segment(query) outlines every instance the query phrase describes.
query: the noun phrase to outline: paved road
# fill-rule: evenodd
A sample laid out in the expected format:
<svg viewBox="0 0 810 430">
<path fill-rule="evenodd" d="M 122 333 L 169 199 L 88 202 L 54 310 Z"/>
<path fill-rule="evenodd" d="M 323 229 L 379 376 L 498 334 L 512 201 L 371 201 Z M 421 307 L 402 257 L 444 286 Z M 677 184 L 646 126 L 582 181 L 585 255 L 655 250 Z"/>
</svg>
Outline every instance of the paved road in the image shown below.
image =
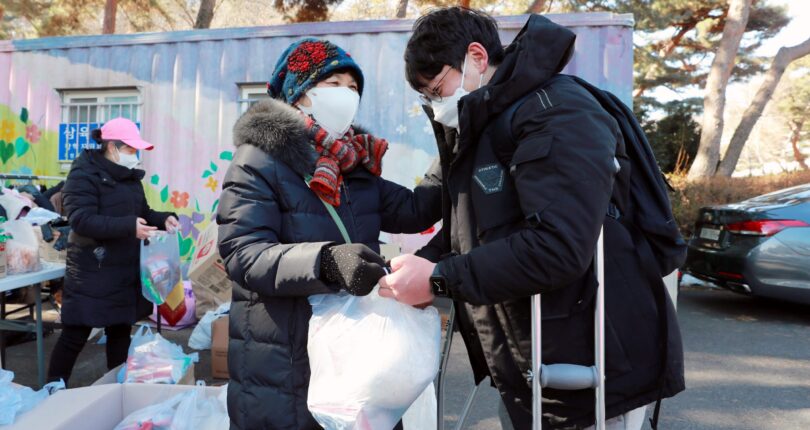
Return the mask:
<svg viewBox="0 0 810 430">
<path fill-rule="evenodd" d="M 810 429 L 810 306 L 790 304 L 747 297 L 719 290 L 686 288 L 681 291 L 679 305 L 680 322 L 685 344 L 687 391 L 673 399 L 665 402 L 661 428 L 668 430 L 726 429 L 743 430 L 777 430 Z"/>
<path fill-rule="evenodd" d="M 810 307 L 749 298 L 718 290 L 684 288 L 680 295 L 679 310 L 686 351 L 687 382 L 688 390 L 675 398 L 664 402 L 661 430 L 779 430 L 810 429 Z M 472 386 L 472 379 L 462 342 L 458 337 L 451 352 L 447 396 L 446 423 L 454 427 Z M 485 387 L 479 394 L 464 429 L 499 430 L 500 426 L 497 417 L 498 397 L 493 389 Z M 8 348 L 8 368 L 17 372 L 16 382 L 28 385 L 36 384 L 35 347 L 33 341 Z M 72 382 L 74 386 L 87 385 L 102 375 L 105 369 L 103 346 L 89 344 L 79 359 Z M 205 377 L 210 367 L 210 354 L 203 351 L 197 377 L 216 382 Z M 185 346 L 190 330 L 166 333 L 166 337 Z M 56 340 L 55 334 L 46 338 L 46 350 L 49 354 Z"/>
</svg>

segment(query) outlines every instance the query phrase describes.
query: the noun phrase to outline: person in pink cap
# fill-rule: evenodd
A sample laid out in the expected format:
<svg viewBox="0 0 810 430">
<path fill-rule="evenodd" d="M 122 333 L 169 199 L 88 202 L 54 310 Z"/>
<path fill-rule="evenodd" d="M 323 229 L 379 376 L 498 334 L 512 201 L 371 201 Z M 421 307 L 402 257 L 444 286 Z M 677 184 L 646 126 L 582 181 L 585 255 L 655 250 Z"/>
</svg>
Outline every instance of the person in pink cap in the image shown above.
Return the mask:
<svg viewBox="0 0 810 430">
<path fill-rule="evenodd" d="M 138 168 L 138 151 L 150 151 L 154 148 L 152 144 L 142 139 L 135 123 L 122 117 L 108 121 L 99 129 L 93 130 L 91 136 L 99 145 L 99 149 L 82 151 L 72 165 L 62 191 L 64 208 L 72 231 L 69 235 L 61 316 L 63 329 L 52 353 L 48 373 L 49 381 L 58 381 L 61 377 L 67 384 L 77 358 L 84 346 L 93 327 L 105 327 L 106 338 L 107 368 L 112 369 L 126 361 L 130 342 L 131 327 L 135 322 L 151 313 L 152 305 L 141 295 L 139 275 L 139 243 L 155 230 L 174 230 L 180 225 L 175 214 L 151 210 L 146 200 L 142 183 L 145 172 Z"/>
</svg>

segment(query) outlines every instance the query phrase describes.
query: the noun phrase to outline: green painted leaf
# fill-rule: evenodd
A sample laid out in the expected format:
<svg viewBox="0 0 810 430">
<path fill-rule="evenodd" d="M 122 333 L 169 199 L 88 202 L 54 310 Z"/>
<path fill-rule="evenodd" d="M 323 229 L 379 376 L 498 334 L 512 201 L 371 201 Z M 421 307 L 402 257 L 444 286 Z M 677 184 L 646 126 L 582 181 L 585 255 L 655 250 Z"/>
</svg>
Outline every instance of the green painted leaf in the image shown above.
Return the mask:
<svg viewBox="0 0 810 430">
<path fill-rule="evenodd" d="M 188 237 L 179 241 L 180 253 L 181 257 L 187 255 L 191 252 L 194 247 L 194 241 L 192 237 Z"/>
<path fill-rule="evenodd" d="M 233 153 L 230 151 L 223 151 L 220 155 L 220 159 L 223 160 L 232 160 L 233 158 Z"/>
<path fill-rule="evenodd" d="M 155 174 L 151 176 L 150 181 L 152 185 L 156 186 L 159 184 L 160 178 L 159 180 L 159 175 Z"/>
<path fill-rule="evenodd" d="M 29 113 L 27 109 L 28 108 L 22 108 L 20 116 L 20 120 L 24 123 L 27 123 L 29 117 Z"/>
<path fill-rule="evenodd" d="M 14 156 L 15 152 L 15 145 L 12 143 L 7 143 L 0 139 L 0 160 L 4 164 Z"/>
<path fill-rule="evenodd" d="M 24 138 L 20 137 L 15 141 L 15 150 L 17 157 L 21 157 L 26 153 L 27 153 L 30 147 L 29 143 L 24 139 Z"/>
<path fill-rule="evenodd" d="M 168 200 L 169 196 L 169 188 L 170 187 L 166 186 L 161 190 L 160 195 L 161 201 L 164 203 Z"/>
<path fill-rule="evenodd" d="M 213 162 L 211 162 L 210 166 L 212 171 L 215 172 L 219 169 L 218 168 L 217 165 Z"/>
<path fill-rule="evenodd" d="M 213 173 L 211 171 L 207 170 L 203 173 L 202 177 L 203 179 L 208 177 L 212 175 Z"/>
<path fill-rule="evenodd" d="M 211 212 L 215 212 L 217 208 L 219 203 L 219 199 L 218 199 L 213 203 L 212 207 Z"/>
<path fill-rule="evenodd" d="M 195 208 L 197 212 L 201 212 L 200 209 L 199 203 L 197 199 L 195 199 Z"/>
</svg>

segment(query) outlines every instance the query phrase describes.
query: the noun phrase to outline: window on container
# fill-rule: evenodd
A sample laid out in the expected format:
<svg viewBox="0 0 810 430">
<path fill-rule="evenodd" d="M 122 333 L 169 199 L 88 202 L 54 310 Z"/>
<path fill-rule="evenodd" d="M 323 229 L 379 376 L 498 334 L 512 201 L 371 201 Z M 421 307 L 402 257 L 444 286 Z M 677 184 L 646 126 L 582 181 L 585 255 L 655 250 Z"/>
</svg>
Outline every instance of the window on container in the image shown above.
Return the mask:
<svg viewBox="0 0 810 430">
<path fill-rule="evenodd" d="M 142 102 L 137 88 L 118 88 L 116 89 L 69 90 L 62 91 L 62 105 L 58 152 L 58 159 L 63 170 L 69 168 L 69 163 L 75 159 L 82 150 L 95 147 L 95 143 L 90 137 L 90 131 L 100 126 L 111 119 L 121 117 L 127 118 L 139 124 L 141 120 Z"/>
<path fill-rule="evenodd" d="M 270 98 L 268 96 L 266 83 L 253 83 L 249 84 L 239 84 L 240 93 L 239 104 L 240 113 L 244 113 L 251 106 L 261 100 Z"/>
<path fill-rule="evenodd" d="M 136 122 L 140 122 L 141 101 L 137 89 L 116 89 L 110 90 L 67 91 L 63 93 L 63 122 L 75 124 L 101 124 L 113 118 L 122 117 L 130 119 Z"/>
</svg>

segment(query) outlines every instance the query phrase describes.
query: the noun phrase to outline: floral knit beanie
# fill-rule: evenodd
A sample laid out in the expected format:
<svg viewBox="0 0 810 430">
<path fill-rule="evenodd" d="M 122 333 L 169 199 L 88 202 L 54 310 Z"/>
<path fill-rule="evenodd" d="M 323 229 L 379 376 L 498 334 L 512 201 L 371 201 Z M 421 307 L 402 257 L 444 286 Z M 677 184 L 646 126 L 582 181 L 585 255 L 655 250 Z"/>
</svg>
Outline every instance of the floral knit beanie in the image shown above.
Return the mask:
<svg viewBox="0 0 810 430">
<path fill-rule="evenodd" d="M 307 38 L 291 44 L 280 57 L 277 63 L 271 79 L 268 83 L 268 93 L 271 97 L 283 100 L 292 105 L 305 93 L 319 82 L 336 71 L 349 71 L 354 77 L 358 84 L 359 94 L 362 95 L 364 79 L 360 68 L 346 51 L 328 41 L 311 38 Z"/>
</svg>

